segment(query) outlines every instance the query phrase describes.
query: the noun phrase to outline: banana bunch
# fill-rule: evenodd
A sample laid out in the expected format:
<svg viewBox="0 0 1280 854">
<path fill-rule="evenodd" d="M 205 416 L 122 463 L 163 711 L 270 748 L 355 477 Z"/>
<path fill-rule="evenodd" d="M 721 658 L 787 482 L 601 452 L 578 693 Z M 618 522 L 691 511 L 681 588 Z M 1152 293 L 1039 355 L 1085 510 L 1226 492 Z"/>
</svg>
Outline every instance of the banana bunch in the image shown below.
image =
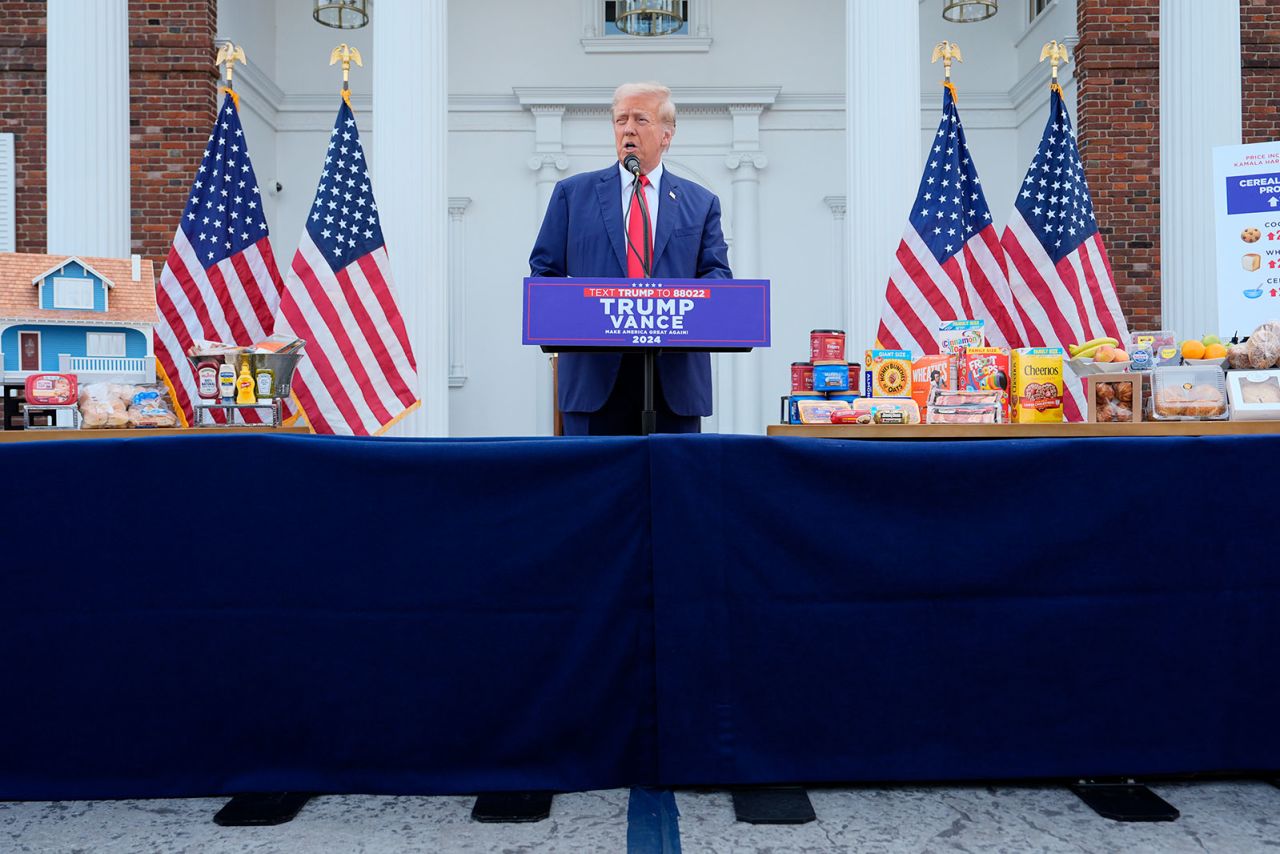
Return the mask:
<svg viewBox="0 0 1280 854">
<path fill-rule="evenodd" d="M 1115 347 L 1119 345 L 1119 341 L 1113 337 L 1101 337 L 1084 343 L 1068 346 L 1068 352 L 1071 358 L 1092 358 L 1097 350 L 1103 346 L 1110 346 Z"/>
</svg>

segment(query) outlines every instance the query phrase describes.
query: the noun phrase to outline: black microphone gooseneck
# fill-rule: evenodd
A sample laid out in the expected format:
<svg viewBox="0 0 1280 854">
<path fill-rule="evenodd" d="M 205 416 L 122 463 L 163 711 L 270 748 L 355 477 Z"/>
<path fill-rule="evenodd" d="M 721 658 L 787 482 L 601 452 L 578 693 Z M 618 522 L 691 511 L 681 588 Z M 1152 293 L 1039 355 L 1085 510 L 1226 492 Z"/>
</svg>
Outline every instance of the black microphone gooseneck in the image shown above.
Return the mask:
<svg viewBox="0 0 1280 854">
<path fill-rule="evenodd" d="M 634 175 L 632 186 L 632 199 L 639 199 L 642 219 L 644 251 L 634 246 L 630 238 L 630 228 L 625 229 L 630 250 L 635 252 L 640 259 L 645 278 L 652 278 L 651 227 L 647 201 L 641 182 L 641 167 L 638 157 L 632 153 L 623 159 L 623 166 Z M 646 436 L 656 432 L 656 412 L 654 404 L 654 377 L 656 366 L 656 348 L 646 347 L 644 351 L 644 380 L 641 434 Z M 629 213 L 634 205 L 628 205 Z"/>
</svg>

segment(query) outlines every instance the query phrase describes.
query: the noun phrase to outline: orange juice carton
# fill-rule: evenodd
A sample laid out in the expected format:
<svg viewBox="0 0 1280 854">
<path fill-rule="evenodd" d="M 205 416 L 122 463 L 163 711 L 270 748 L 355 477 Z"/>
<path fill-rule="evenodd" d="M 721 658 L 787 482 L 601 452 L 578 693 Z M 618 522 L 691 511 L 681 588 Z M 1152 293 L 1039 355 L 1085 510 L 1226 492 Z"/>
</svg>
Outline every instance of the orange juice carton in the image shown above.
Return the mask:
<svg viewBox="0 0 1280 854">
<path fill-rule="evenodd" d="M 985 321 L 980 320 L 962 320 L 940 321 L 937 338 L 941 354 L 956 355 L 965 349 L 982 347 L 986 345 L 984 329 Z"/>
<path fill-rule="evenodd" d="M 865 352 L 865 366 L 863 370 L 864 384 L 864 395 L 868 397 L 909 397 L 911 393 L 912 355 L 910 350 L 873 350 Z"/>
<path fill-rule="evenodd" d="M 957 389 L 964 391 L 1000 391 L 1003 395 L 1002 414 L 1007 422 L 1009 413 L 1008 394 L 1009 385 L 1010 355 L 1008 348 L 998 347 L 975 347 L 964 349 L 958 358 L 958 376 Z"/>
<path fill-rule="evenodd" d="M 911 387 L 911 396 L 917 403 L 922 413 L 926 411 L 928 399 L 931 391 L 935 389 L 954 390 L 956 381 L 955 370 L 955 358 L 949 355 L 937 354 L 921 356 L 912 363 Z"/>
<path fill-rule="evenodd" d="M 1063 421 L 1063 397 L 1064 393 L 1063 372 L 1063 349 L 1052 347 L 1014 349 L 1012 356 L 1011 420 L 1018 423 L 1050 423 Z"/>
</svg>

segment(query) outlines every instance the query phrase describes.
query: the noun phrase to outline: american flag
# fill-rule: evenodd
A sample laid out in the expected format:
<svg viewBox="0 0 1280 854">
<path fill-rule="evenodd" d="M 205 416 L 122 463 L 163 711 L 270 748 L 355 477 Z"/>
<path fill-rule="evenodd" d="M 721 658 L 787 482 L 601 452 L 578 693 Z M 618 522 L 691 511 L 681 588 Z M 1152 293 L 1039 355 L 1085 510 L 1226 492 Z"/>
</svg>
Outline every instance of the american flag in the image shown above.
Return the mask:
<svg viewBox="0 0 1280 854">
<path fill-rule="evenodd" d="M 344 97 L 332 131 L 319 183 L 285 286 L 277 332 L 290 332 L 306 341 L 306 356 L 300 361 L 293 380 L 293 392 L 314 432 L 365 435 L 379 434 L 420 404 L 416 391 L 416 364 L 402 317 L 396 304 L 390 266 L 367 164 L 351 108 Z"/>
<path fill-rule="evenodd" d="M 940 322 L 962 319 L 983 319 L 988 340 L 995 345 L 1015 345 L 1021 334 L 1011 313 L 1012 299 L 1007 280 L 1004 257 L 975 165 L 970 155 L 956 106 L 953 86 L 944 85 L 942 115 L 927 160 L 913 207 L 893 264 L 877 334 L 879 344 L 890 349 L 909 349 L 915 356 L 939 353 L 937 334 Z"/>
<path fill-rule="evenodd" d="M 1109 261 L 1100 235 L 1072 125 L 1059 87 L 1053 85 L 1051 95 L 1050 114 L 1037 151 L 1023 181 L 1001 243 L 1009 261 L 1009 276 L 1019 320 L 1025 329 L 1025 346 L 1065 346 L 1108 335 L 1126 343 L 1128 328 L 1116 295 Z M 1085 407 L 1082 383 L 1066 376 L 1065 414 L 1068 420 L 1081 420 Z"/>
<path fill-rule="evenodd" d="M 196 377 L 185 352 L 199 339 L 248 346 L 271 334 L 282 288 L 281 279 L 268 238 L 268 228 L 234 97 L 229 92 L 220 107 L 157 287 L 158 322 L 154 332 L 155 356 L 186 425 L 192 424 L 192 402 L 196 397 Z M 251 424 L 264 421 L 255 410 L 241 410 L 242 417 Z"/>
</svg>

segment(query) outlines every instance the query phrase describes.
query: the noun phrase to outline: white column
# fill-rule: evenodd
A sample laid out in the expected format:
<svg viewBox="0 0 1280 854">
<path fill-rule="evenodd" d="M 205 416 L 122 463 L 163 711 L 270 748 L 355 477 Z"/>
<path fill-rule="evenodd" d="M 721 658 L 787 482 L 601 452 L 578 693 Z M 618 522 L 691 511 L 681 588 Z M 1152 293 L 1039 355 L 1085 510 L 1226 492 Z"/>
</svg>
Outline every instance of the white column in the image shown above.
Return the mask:
<svg viewBox="0 0 1280 854">
<path fill-rule="evenodd" d="M 126 257 L 131 249 L 129 150 L 129 69 L 128 0 L 47 0 L 47 192 L 48 214 L 47 246 L 50 253 Z"/>
<path fill-rule="evenodd" d="M 555 186 L 569 167 L 569 160 L 563 149 L 563 119 L 565 104 L 530 104 L 529 109 L 534 118 L 534 153 L 527 161 L 528 167 L 535 172 L 536 195 L 534 232 L 530 235 L 529 246 L 533 244 L 533 236 L 540 227 Z M 552 435 L 554 431 L 555 404 L 554 397 L 554 377 L 550 355 L 537 352 L 535 362 L 534 387 L 535 391 L 534 424 L 537 435 Z"/>
<path fill-rule="evenodd" d="M 449 303 L 450 317 L 449 340 L 449 384 L 451 388 L 461 388 L 467 380 L 466 364 L 466 263 L 464 215 L 472 200 L 468 197 L 450 197 L 448 202 L 449 220 Z"/>
<path fill-rule="evenodd" d="M 374 186 L 400 304 L 417 362 L 421 409 L 402 422 L 398 435 L 447 436 L 449 431 L 448 202 L 446 180 L 447 116 L 447 0 L 377 3 L 371 13 L 373 25 Z"/>
<path fill-rule="evenodd" d="M 848 192 L 847 241 L 850 263 L 850 284 L 846 323 L 849 358 L 859 362 L 861 350 L 872 343 L 892 262 L 920 176 L 921 116 L 919 6 L 917 2 L 873 2 L 846 0 L 846 153 Z"/>
<path fill-rule="evenodd" d="M 1175 330 L 1181 338 L 1234 331 L 1217 328 L 1214 206 L 1212 179 L 1212 147 L 1241 143 L 1240 0 L 1224 0 L 1206 4 L 1174 0 L 1160 0 L 1159 35 L 1160 67 L 1160 174 L 1161 300 L 1164 328 Z"/>
<path fill-rule="evenodd" d="M 734 240 L 730 255 L 730 264 L 735 278 L 763 278 L 760 245 L 759 172 L 767 166 L 768 160 L 759 145 L 759 117 L 765 107 L 760 104 L 731 104 L 728 108 L 733 121 L 733 150 L 726 156 L 726 165 L 732 172 L 732 219 Z M 747 354 L 723 354 L 718 360 L 721 376 L 719 433 L 762 433 L 767 425 L 777 418 L 774 414 L 765 410 L 762 395 L 761 366 L 762 356 L 758 351 Z"/>
</svg>

